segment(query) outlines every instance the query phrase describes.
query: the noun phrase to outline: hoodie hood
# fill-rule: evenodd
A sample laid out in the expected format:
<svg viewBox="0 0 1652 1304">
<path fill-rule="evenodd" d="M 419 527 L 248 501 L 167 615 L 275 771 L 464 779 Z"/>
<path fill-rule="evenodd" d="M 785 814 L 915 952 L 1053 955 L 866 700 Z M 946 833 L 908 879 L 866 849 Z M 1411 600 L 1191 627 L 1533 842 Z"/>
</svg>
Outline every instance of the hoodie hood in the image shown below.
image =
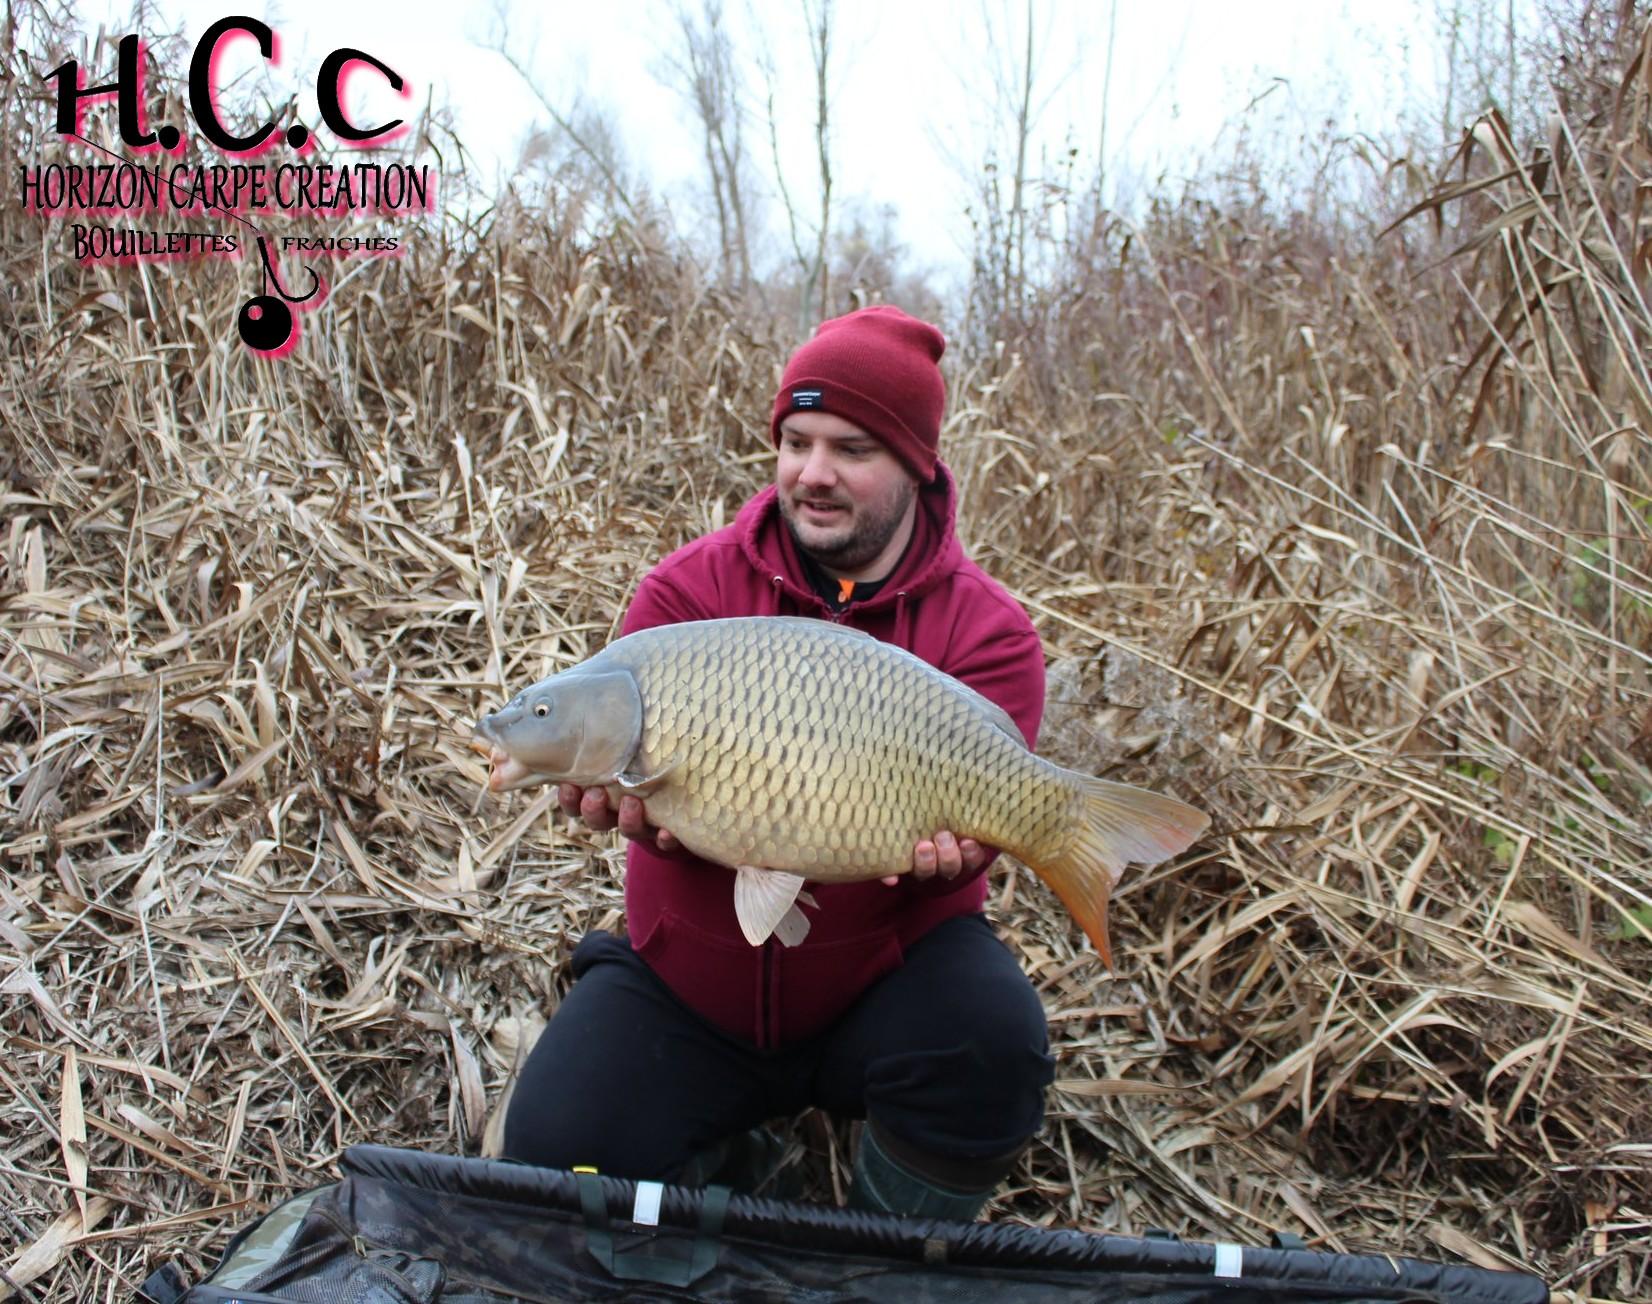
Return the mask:
<svg viewBox="0 0 1652 1304">
<path fill-rule="evenodd" d="M 953 476 L 944 462 L 937 462 L 935 480 L 919 485 L 913 537 L 900 562 L 876 595 L 856 607 L 870 614 L 921 596 L 957 569 L 965 558 L 955 530 L 957 499 Z M 802 609 L 811 610 L 825 606 L 810 585 L 797 546 L 780 513 L 777 487 L 772 484 L 744 505 L 733 523 L 743 557 L 764 580 L 778 588 Z"/>
</svg>

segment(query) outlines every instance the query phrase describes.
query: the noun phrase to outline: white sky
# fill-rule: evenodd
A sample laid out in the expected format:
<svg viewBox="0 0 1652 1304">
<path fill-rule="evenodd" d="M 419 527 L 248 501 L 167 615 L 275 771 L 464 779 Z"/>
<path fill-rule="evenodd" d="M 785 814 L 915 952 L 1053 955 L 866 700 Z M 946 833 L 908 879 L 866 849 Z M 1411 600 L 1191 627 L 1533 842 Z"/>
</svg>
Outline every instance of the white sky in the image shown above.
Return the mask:
<svg viewBox="0 0 1652 1304">
<path fill-rule="evenodd" d="M 1174 182 L 1222 156 L 1248 103 L 1273 88 L 1257 109 L 1281 143 L 1330 116 L 1344 129 L 1387 134 L 1414 88 L 1434 79 L 1434 0 L 1119 0 L 1034 0 L 1035 33 L 1044 53 L 1039 144 L 1052 159 L 1073 145 L 1080 177 L 1093 171 L 1097 155 L 1109 19 L 1116 16 L 1108 131 L 1111 176 Z M 899 234 L 922 265 L 957 265 L 967 244 L 966 186 L 979 177 L 993 118 L 993 63 L 1004 58 L 1005 37 L 1021 42 L 1025 9 L 1004 0 L 837 0 L 832 100 L 835 198 L 896 208 Z M 323 57 L 337 45 L 364 48 L 410 79 L 417 107 L 429 93 L 452 108 L 460 137 L 487 169 L 509 170 L 529 129 L 547 119 L 529 87 L 488 44 L 497 25 L 493 9 L 445 0 L 400 0 L 393 5 L 346 5 L 333 0 L 161 0 L 151 7 L 191 39 L 224 13 L 245 11 L 271 24 L 281 41 L 280 66 L 264 69 L 249 39 L 228 46 L 225 73 L 251 69 L 277 102 L 298 92 L 300 119 L 319 127 L 312 86 Z M 616 118 L 631 162 L 685 214 L 704 163 L 686 101 L 660 81 L 672 36 L 672 5 L 654 0 L 591 0 L 542 4 L 502 4 L 509 48 L 532 67 L 543 93 L 565 113 L 580 101 L 604 107 Z M 810 194 L 814 182 L 812 70 L 796 4 L 773 0 L 725 0 L 730 21 L 749 51 L 759 13 L 786 83 L 779 129 L 794 193 Z M 81 14 L 126 32 L 126 7 L 83 0 Z M 405 111 L 408 103 L 374 95 L 361 102 L 361 121 Z M 749 127 L 748 146 L 769 173 L 767 128 L 760 121 Z M 755 108 L 761 110 L 763 80 L 754 59 L 748 67 Z M 113 74 L 113 57 L 95 72 Z"/>
</svg>

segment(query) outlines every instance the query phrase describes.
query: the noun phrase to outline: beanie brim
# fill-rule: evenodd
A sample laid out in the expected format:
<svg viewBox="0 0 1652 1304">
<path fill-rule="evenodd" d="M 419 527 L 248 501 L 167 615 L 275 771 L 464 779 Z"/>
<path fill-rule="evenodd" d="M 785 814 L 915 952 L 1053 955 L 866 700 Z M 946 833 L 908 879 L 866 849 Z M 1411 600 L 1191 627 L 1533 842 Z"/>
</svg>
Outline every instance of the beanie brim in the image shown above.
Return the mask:
<svg viewBox="0 0 1652 1304">
<path fill-rule="evenodd" d="M 938 452 L 907 427 L 896 414 L 875 399 L 841 383 L 822 377 L 800 376 L 787 385 L 777 397 L 771 420 L 771 444 L 779 446 L 781 425 L 786 418 L 796 412 L 824 411 L 848 421 L 878 440 L 919 481 L 926 484 L 935 480 Z M 818 392 L 819 397 L 805 406 L 793 401 L 794 392 Z"/>
<path fill-rule="evenodd" d="M 820 323 L 812 339 L 794 352 L 785 369 L 771 416 L 771 440 L 778 446 L 780 423 L 794 411 L 825 411 L 850 422 L 881 442 L 920 482 L 929 483 L 937 476 L 940 427 L 945 407 L 945 384 L 938 365 L 947 345 L 939 329 L 890 305 L 880 303 Z"/>
</svg>

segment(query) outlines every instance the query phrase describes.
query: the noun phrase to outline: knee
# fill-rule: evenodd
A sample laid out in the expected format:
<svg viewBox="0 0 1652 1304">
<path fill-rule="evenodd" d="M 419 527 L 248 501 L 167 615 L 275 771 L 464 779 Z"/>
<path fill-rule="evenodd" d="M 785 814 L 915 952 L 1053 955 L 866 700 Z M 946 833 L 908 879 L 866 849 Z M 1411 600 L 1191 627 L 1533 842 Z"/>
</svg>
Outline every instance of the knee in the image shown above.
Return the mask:
<svg viewBox="0 0 1652 1304">
<path fill-rule="evenodd" d="M 639 1180 L 667 1180 L 673 1176 L 687 1157 L 686 1148 L 678 1138 L 632 1127 L 609 1111 L 585 1108 L 580 1101 L 561 1096 L 528 1101 L 517 1091 L 508 1106 L 503 1130 L 502 1157 L 535 1166 L 568 1170 L 587 1166 L 602 1174 Z"/>
<path fill-rule="evenodd" d="M 1045 1092 L 1054 1076 L 1054 1059 L 1049 1055 L 1047 1023 L 1039 996 L 1018 968 L 999 966 L 960 980 L 944 998 L 925 1008 L 923 1019 L 903 1019 L 904 1044 L 872 1060 L 867 1067 L 864 1092 L 867 1116 L 889 1132 L 922 1149 L 950 1155 L 997 1156 L 1019 1150 L 1042 1126 Z"/>
<path fill-rule="evenodd" d="M 661 1179 L 687 1156 L 657 1089 L 631 1051 L 637 1043 L 613 1036 L 616 1028 L 647 1026 L 654 1029 L 655 1003 L 639 965 L 624 944 L 604 934 L 591 934 L 582 941 L 573 958 L 577 981 L 524 1061 L 505 1110 L 501 1153 L 507 1158 L 536 1166 L 567 1169 L 588 1165 L 603 1173 L 637 1179 Z"/>
<path fill-rule="evenodd" d="M 614 1132 L 582 1105 L 576 1094 L 560 1090 L 556 1080 L 531 1055 L 507 1102 L 502 1139 L 502 1153 L 505 1158 L 532 1165 L 566 1170 L 581 1166 L 595 1167 L 599 1172 L 620 1172 L 607 1142 Z"/>
<path fill-rule="evenodd" d="M 865 1099 L 867 1115 L 890 1132 L 919 1148 L 943 1154 L 980 1156 L 1001 1155 L 1017 1151 L 1037 1133 L 1043 1122 L 1045 1092 L 1054 1075 L 1054 1061 L 1047 1051 L 1042 1021 L 1035 1027 L 985 1028 L 955 1046 L 886 1056 L 869 1066 Z"/>
<path fill-rule="evenodd" d="M 1024 976 L 1017 972 L 1011 980 L 998 983 L 969 1014 L 963 1040 L 993 1072 L 1030 1073 L 1036 1078 L 1039 1066 L 1048 1063 L 1048 1025 L 1042 1004 L 1036 992 Z"/>
<path fill-rule="evenodd" d="M 944 1069 L 950 1078 L 953 1074 L 979 1110 L 989 1116 L 1021 1120 L 1019 1143 L 1035 1133 L 1042 1119 L 1044 1094 L 1054 1075 L 1054 1061 L 1049 1053 L 1047 1025 L 1041 1007 L 1034 996 L 1030 1010 L 1024 1006 L 1002 1005 L 984 1012 Z M 1003 1135 L 989 1128 L 989 1135 Z"/>
<path fill-rule="evenodd" d="M 1043 1092 L 1053 1078 L 1054 1061 L 1049 1053 L 1048 1028 L 1043 1006 L 1031 983 L 1017 970 L 979 988 L 962 1016 L 945 1022 L 940 1040 L 931 1044 L 944 1055 L 944 1074 L 967 1087 L 970 1097 L 989 1109 L 1020 1110 L 1023 1117 L 1041 1113 Z"/>
<path fill-rule="evenodd" d="M 569 1169 L 587 1161 L 571 1156 L 565 1145 L 566 1139 L 559 1136 L 548 1111 L 527 1108 L 514 1093 L 504 1120 L 501 1154 L 504 1158 L 540 1167 Z"/>
</svg>

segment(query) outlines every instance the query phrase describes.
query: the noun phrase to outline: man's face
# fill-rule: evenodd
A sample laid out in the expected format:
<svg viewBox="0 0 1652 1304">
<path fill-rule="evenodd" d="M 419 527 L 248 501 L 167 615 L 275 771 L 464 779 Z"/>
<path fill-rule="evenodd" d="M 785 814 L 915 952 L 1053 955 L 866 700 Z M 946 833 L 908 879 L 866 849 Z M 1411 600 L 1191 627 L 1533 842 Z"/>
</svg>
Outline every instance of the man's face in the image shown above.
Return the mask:
<svg viewBox="0 0 1652 1304">
<path fill-rule="evenodd" d="M 827 568 L 844 575 L 878 562 L 910 516 L 917 483 L 905 466 L 876 438 L 848 420 L 820 410 L 789 414 L 781 424 L 776 479 L 781 512 L 797 543 Z"/>
</svg>

